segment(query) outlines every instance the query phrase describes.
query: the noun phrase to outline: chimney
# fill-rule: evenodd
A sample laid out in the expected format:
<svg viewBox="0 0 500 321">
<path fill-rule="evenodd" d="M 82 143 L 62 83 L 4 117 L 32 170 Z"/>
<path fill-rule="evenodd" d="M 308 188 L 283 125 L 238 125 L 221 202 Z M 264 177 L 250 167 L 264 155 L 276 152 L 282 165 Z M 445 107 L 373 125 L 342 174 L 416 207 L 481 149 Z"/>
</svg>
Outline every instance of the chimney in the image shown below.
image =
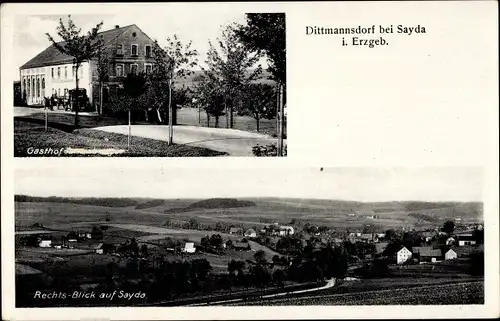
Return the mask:
<svg viewBox="0 0 500 321">
<path fill-rule="evenodd" d="M 117 29 L 121 27 L 119 25 L 115 25 L 115 29 Z"/>
</svg>

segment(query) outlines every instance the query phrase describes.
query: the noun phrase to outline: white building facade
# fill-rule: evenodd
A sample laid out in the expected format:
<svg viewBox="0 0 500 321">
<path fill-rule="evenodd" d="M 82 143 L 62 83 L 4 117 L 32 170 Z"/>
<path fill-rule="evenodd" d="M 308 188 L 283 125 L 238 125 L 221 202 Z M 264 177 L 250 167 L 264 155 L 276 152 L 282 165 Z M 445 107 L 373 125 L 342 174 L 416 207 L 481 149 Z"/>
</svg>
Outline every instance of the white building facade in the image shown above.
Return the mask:
<svg viewBox="0 0 500 321">
<path fill-rule="evenodd" d="M 72 89 L 76 88 L 76 74 L 74 64 L 57 64 L 35 68 L 20 69 L 21 91 L 28 105 L 43 105 L 45 96 L 48 98 L 55 94 L 59 97 L 68 96 L 68 91 Z M 83 62 L 78 70 L 79 88 L 86 89 L 88 97 L 92 97 L 90 62 Z"/>
<path fill-rule="evenodd" d="M 402 247 L 397 253 L 397 264 L 402 264 L 408 261 L 412 256 L 412 252 L 407 249 L 406 247 Z"/>
</svg>

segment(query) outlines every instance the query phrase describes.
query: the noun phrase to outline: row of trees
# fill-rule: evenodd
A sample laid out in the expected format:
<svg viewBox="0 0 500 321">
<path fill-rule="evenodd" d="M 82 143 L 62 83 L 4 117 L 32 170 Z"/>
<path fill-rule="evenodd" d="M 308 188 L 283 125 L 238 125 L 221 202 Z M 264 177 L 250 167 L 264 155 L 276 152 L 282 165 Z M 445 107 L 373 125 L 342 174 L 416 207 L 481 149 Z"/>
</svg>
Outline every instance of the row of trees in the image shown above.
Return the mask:
<svg viewBox="0 0 500 321">
<path fill-rule="evenodd" d="M 217 40 L 217 46 L 211 43 L 206 63 L 208 67 L 203 69 L 203 73 L 194 90 L 195 104 L 207 113 L 207 120 L 211 116 L 215 118 L 215 126 L 219 127 L 219 118 L 223 115 L 227 116 L 226 126 L 230 128 L 234 126 L 233 113 L 252 115 L 256 119 L 258 131 L 261 118 L 271 119 L 276 116 L 277 92 L 273 85 L 255 83 L 262 76 L 262 67 L 256 64 L 262 56 L 267 56 L 272 77 L 280 86 L 284 86 L 286 78 L 285 31 L 285 23 L 284 14 L 247 14 L 247 25 L 231 24 L 224 29 L 221 38 Z M 113 110 L 126 110 L 130 119 L 131 112 L 137 110 L 144 113 L 147 120 L 149 111 L 154 110 L 161 123 L 167 120 L 172 126 L 174 116 L 172 100 L 176 98 L 176 92 L 185 93 L 186 89 L 177 89 L 175 82 L 191 75 L 194 67 L 198 64 L 198 52 L 191 48 L 191 42 L 184 45 L 175 34 L 172 38 L 167 38 L 166 45 L 162 48 L 156 41 L 152 48 L 154 61 L 152 72 L 147 75 L 137 75 L 127 78 L 124 82 L 124 90 L 111 106 Z M 103 87 L 108 78 L 110 63 L 105 45 L 99 32 L 104 22 L 99 23 L 85 35 L 80 31 L 69 15 L 67 27 L 61 19 L 56 31 L 63 42 L 56 41 L 48 32 L 47 37 L 60 52 L 72 56 L 75 70 L 77 92 L 79 87 L 78 70 L 83 62 L 92 60 L 97 63 L 97 76 L 100 86 L 101 98 L 99 111 L 102 112 Z M 75 105 L 75 127 L 78 127 L 78 118 L 79 106 Z M 171 143 L 172 127 L 169 132 L 169 142 Z M 168 109 L 168 115 L 161 114 Z"/>
</svg>

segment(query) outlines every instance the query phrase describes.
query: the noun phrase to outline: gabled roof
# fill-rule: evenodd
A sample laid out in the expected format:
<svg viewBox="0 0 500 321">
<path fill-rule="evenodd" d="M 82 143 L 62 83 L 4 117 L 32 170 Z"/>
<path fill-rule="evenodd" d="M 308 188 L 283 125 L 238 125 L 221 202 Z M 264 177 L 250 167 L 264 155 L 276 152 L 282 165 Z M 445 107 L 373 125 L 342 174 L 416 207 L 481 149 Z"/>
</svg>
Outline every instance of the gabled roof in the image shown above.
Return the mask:
<svg viewBox="0 0 500 321">
<path fill-rule="evenodd" d="M 233 247 L 240 248 L 247 248 L 249 247 L 249 243 L 238 242 L 234 242 L 236 243 L 233 243 Z"/>
<path fill-rule="evenodd" d="M 421 247 L 419 253 L 420 257 L 441 257 L 442 255 L 441 250 L 437 249 L 434 249 L 430 247 Z"/>
<path fill-rule="evenodd" d="M 398 251 L 398 252 L 403 251 L 407 251 L 411 253 L 412 252 L 408 250 L 405 246 L 401 246 L 399 250 Z"/>
<path fill-rule="evenodd" d="M 235 227 L 231 227 L 230 229 L 230 233 L 242 231 L 242 228 Z"/>
<path fill-rule="evenodd" d="M 33 58 L 20 67 L 20 69 L 34 68 L 46 66 L 51 65 L 56 65 L 69 63 L 73 63 L 73 57 L 62 53 L 53 45 L 53 44 Z M 123 33 L 129 28 L 133 26 L 138 27 L 133 24 L 124 27 L 116 28 L 110 30 L 99 32 L 98 35 L 101 36 L 105 45 L 110 43 L 110 42 L 118 37 Z M 65 41 L 62 41 L 57 44 L 64 45 Z"/>
</svg>

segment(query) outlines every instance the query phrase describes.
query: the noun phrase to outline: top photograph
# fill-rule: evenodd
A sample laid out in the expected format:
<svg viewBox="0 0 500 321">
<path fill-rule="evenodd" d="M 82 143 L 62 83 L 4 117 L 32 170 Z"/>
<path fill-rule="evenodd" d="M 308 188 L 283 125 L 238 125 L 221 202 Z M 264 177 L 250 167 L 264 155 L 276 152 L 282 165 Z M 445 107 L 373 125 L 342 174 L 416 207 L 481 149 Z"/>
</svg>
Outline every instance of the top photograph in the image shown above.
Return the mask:
<svg viewBox="0 0 500 321">
<path fill-rule="evenodd" d="M 14 84 L 14 157 L 209 157 L 213 156 L 280 157 L 287 155 L 286 42 L 285 13 L 231 13 L 215 12 L 202 19 L 197 15 L 176 15 L 172 12 L 161 22 L 138 12 L 134 15 L 109 14 L 25 15 L 16 16 L 14 28 L 13 61 L 16 77 Z"/>
</svg>

